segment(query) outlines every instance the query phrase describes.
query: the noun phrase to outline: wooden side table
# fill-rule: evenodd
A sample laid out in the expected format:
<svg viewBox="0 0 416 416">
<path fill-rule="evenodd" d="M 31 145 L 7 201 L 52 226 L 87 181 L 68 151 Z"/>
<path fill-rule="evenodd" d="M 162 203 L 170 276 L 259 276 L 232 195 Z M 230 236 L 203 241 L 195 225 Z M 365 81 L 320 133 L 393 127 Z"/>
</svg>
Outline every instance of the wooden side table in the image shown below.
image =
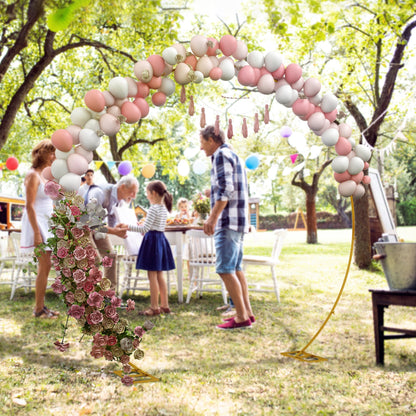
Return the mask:
<svg viewBox="0 0 416 416">
<path fill-rule="evenodd" d="M 399 328 L 389 327 L 384 325 L 384 308 L 394 305 L 416 307 L 416 291 L 406 291 L 396 290 L 392 291 L 388 290 L 369 289 L 372 294 L 373 317 L 375 341 L 376 359 L 376 363 L 379 364 L 384 365 L 384 340 L 388 340 L 404 338 L 416 338 L 416 330 L 412 330 Z M 392 332 L 392 335 L 385 335 L 385 332 Z"/>
</svg>

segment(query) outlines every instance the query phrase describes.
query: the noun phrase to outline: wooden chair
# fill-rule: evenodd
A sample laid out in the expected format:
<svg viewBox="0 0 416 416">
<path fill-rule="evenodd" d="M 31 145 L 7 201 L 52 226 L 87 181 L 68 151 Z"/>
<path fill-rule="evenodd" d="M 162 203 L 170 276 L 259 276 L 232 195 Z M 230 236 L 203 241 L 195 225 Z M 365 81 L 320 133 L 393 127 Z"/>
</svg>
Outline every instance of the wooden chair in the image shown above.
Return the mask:
<svg viewBox="0 0 416 416">
<path fill-rule="evenodd" d="M 285 237 L 286 237 L 287 231 L 286 229 L 279 229 L 274 231 L 275 239 L 273 247 L 271 256 L 243 255 L 243 269 L 246 270 L 247 266 L 251 265 L 262 266 L 269 266 L 271 269 L 271 273 L 273 284 L 273 286 L 269 286 L 260 284 L 249 284 L 249 289 L 250 291 L 267 292 L 275 292 L 276 296 L 278 302 L 280 302 L 280 293 L 276 275 L 276 266 L 280 263 L 279 259 Z M 250 287 L 250 286 L 254 285 L 254 287 Z"/>
<path fill-rule="evenodd" d="M 209 276 L 212 269 L 215 269 L 215 246 L 213 236 L 208 236 L 201 230 L 191 230 L 187 232 L 189 248 L 189 261 L 191 277 L 190 284 L 187 296 L 186 303 L 189 303 L 192 293 L 196 292 L 199 297 L 201 297 L 203 291 L 212 292 L 221 292 L 225 305 L 227 302 L 227 294 L 225 286 L 222 280 L 217 274 L 215 278 Z"/>
</svg>

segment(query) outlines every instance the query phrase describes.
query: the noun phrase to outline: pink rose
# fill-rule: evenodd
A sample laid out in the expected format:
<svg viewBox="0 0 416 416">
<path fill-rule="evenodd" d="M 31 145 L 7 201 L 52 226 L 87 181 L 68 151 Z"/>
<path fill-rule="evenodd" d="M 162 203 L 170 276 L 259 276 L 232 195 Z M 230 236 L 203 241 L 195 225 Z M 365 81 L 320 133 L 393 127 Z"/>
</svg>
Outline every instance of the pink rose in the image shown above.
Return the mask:
<svg viewBox="0 0 416 416">
<path fill-rule="evenodd" d="M 88 259 L 93 258 L 94 258 L 94 260 L 97 255 L 96 251 L 92 246 L 88 246 L 84 249 L 86 250 L 86 255 Z"/>
<path fill-rule="evenodd" d="M 136 326 L 138 327 L 135 327 L 134 331 L 135 335 L 141 338 L 145 334 L 145 330 L 140 326 Z"/>
<path fill-rule="evenodd" d="M 61 229 L 56 229 L 56 235 L 59 239 L 63 239 L 65 236 L 65 231 Z"/>
<path fill-rule="evenodd" d="M 107 350 L 105 350 L 104 355 L 105 359 L 109 361 L 111 361 L 115 358 L 114 357 L 111 351 Z"/>
<path fill-rule="evenodd" d="M 136 349 L 140 346 L 141 340 L 136 338 L 136 339 L 133 340 L 133 348 Z"/>
<path fill-rule="evenodd" d="M 69 291 L 68 291 L 65 296 L 65 299 L 67 303 L 71 304 L 75 303 L 73 302 L 75 301 L 73 292 Z"/>
<path fill-rule="evenodd" d="M 105 307 L 104 311 L 106 316 L 112 319 L 114 317 L 117 315 L 117 311 L 115 307 L 110 305 L 106 307 Z"/>
<path fill-rule="evenodd" d="M 78 209 L 80 208 L 74 205 L 72 205 L 71 207 L 70 205 L 70 210 L 72 215 L 75 216 L 79 216 L 81 213 L 80 209 Z"/>
<path fill-rule="evenodd" d="M 105 350 L 105 349 L 101 347 L 98 347 L 95 345 L 94 344 L 90 353 L 94 358 L 100 358 L 104 356 Z"/>
<path fill-rule="evenodd" d="M 80 269 L 78 269 L 74 271 L 73 276 L 74 281 L 78 284 L 79 284 L 85 281 L 86 280 L 86 276 L 84 271 Z"/>
<path fill-rule="evenodd" d="M 122 355 L 120 358 L 120 362 L 125 365 L 129 363 L 130 359 L 129 355 Z"/>
<path fill-rule="evenodd" d="M 55 293 L 60 294 L 63 292 L 63 286 L 59 279 L 56 279 L 54 283 L 51 286 L 51 287 Z"/>
<path fill-rule="evenodd" d="M 61 196 L 60 191 L 62 187 L 57 183 L 53 181 L 49 181 L 45 184 L 44 189 L 44 191 L 46 195 L 50 197 L 51 199 L 56 200 L 60 198 Z"/>
<path fill-rule="evenodd" d="M 124 385 L 129 386 L 133 385 L 134 380 L 133 379 L 132 377 L 125 375 L 127 376 L 124 376 L 121 380 Z"/>
<path fill-rule="evenodd" d="M 105 256 L 102 260 L 103 267 L 107 267 L 108 268 L 112 266 L 113 260 L 113 259 L 107 256 Z"/>
<path fill-rule="evenodd" d="M 96 346 L 101 347 L 105 347 L 107 343 L 107 336 L 96 333 L 93 338 L 93 342 Z"/>
<path fill-rule="evenodd" d="M 132 370 L 131 366 L 129 365 L 124 365 L 123 368 L 123 373 L 125 374 L 129 374 Z"/>
<path fill-rule="evenodd" d="M 127 302 L 127 311 L 131 311 L 135 310 L 135 301 L 134 301 L 130 299 L 128 299 Z"/>
<path fill-rule="evenodd" d="M 57 253 L 57 257 L 62 258 L 66 258 L 68 254 L 68 249 L 64 247 L 62 247 L 58 249 Z"/>
<path fill-rule="evenodd" d="M 87 301 L 88 305 L 95 307 L 100 308 L 102 304 L 104 298 L 100 294 L 96 292 L 93 292 L 89 294 Z"/>
<path fill-rule="evenodd" d="M 66 277 L 71 277 L 72 274 L 71 269 L 70 269 L 66 267 L 65 267 L 63 268 L 62 269 L 62 274 Z"/>
<path fill-rule="evenodd" d="M 86 258 L 86 250 L 83 248 L 79 246 L 77 247 L 76 247 L 73 253 L 76 260 L 79 261 L 85 258 Z"/>
<path fill-rule="evenodd" d="M 83 287 L 84 291 L 88 293 L 92 292 L 94 290 L 95 284 L 90 281 L 86 281 L 85 283 L 84 281 Z"/>
<path fill-rule="evenodd" d="M 116 307 L 116 308 L 120 307 L 122 303 L 122 299 L 115 296 L 114 296 L 111 298 L 111 302 L 112 306 Z"/>
<path fill-rule="evenodd" d="M 75 239 L 78 239 L 84 236 L 84 231 L 82 229 L 74 227 L 74 228 L 71 229 L 71 233 L 72 233 Z"/>
<path fill-rule="evenodd" d="M 108 336 L 107 340 L 107 344 L 108 346 L 112 346 L 117 344 L 117 337 L 112 335 L 110 336 Z"/>
<path fill-rule="evenodd" d="M 99 324 L 103 320 L 103 316 L 100 311 L 95 311 L 87 316 L 87 320 L 88 324 L 93 325 Z"/>
<path fill-rule="evenodd" d="M 83 317 L 85 312 L 85 307 L 77 305 L 72 305 L 68 310 L 68 314 L 76 319 L 79 319 Z"/>
<path fill-rule="evenodd" d="M 54 342 L 55 347 L 61 352 L 64 352 L 69 348 L 70 344 L 68 343 L 63 344 L 63 343 L 57 340 L 57 341 Z"/>
</svg>

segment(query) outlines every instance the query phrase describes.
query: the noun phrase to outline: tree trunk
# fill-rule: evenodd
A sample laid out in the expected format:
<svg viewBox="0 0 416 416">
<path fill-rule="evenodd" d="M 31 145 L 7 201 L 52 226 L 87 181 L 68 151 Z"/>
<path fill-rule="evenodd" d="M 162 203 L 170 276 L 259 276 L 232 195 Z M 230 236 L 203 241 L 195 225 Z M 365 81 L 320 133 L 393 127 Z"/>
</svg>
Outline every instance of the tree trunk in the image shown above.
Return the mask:
<svg viewBox="0 0 416 416">
<path fill-rule="evenodd" d="M 354 263 L 361 269 L 366 269 L 370 266 L 372 258 L 370 229 L 368 211 L 368 192 L 361 198 L 354 201 L 355 215 L 356 221 L 355 219 Z"/>
<path fill-rule="evenodd" d="M 317 227 L 316 204 L 316 195 L 310 188 L 306 193 L 306 210 L 307 244 L 315 244 L 318 242 L 317 233 Z"/>
</svg>

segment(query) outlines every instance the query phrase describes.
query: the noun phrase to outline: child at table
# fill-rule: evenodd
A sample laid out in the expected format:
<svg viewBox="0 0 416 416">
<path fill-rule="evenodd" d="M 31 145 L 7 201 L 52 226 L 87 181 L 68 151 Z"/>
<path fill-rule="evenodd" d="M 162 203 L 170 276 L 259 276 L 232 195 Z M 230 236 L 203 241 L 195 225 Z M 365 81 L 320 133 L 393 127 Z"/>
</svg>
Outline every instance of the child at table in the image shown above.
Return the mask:
<svg viewBox="0 0 416 416">
<path fill-rule="evenodd" d="M 189 220 L 193 218 L 189 210 L 189 201 L 185 198 L 180 198 L 177 203 L 177 211 L 178 211 L 175 217 L 177 219 L 187 219 Z"/>
<path fill-rule="evenodd" d="M 171 313 L 168 302 L 168 294 L 166 281 L 164 280 L 163 271 L 175 269 L 175 265 L 170 245 L 164 234 L 168 212 L 171 212 L 173 199 L 172 194 L 168 192 L 164 183 L 158 180 L 150 182 L 147 186 L 146 191 L 147 197 L 151 205 L 147 212 L 144 224 L 142 226 L 134 225 L 129 225 L 129 230 L 145 234 L 137 256 L 136 269 L 147 270 L 150 287 L 151 306 L 146 310 L 139 312 L 140 315 L 151 316 L 159 315 L 162 312 L 167 314 Z M 160 308 L 159 305 L 159 294 L 160 296 Z"/>
</svg>

